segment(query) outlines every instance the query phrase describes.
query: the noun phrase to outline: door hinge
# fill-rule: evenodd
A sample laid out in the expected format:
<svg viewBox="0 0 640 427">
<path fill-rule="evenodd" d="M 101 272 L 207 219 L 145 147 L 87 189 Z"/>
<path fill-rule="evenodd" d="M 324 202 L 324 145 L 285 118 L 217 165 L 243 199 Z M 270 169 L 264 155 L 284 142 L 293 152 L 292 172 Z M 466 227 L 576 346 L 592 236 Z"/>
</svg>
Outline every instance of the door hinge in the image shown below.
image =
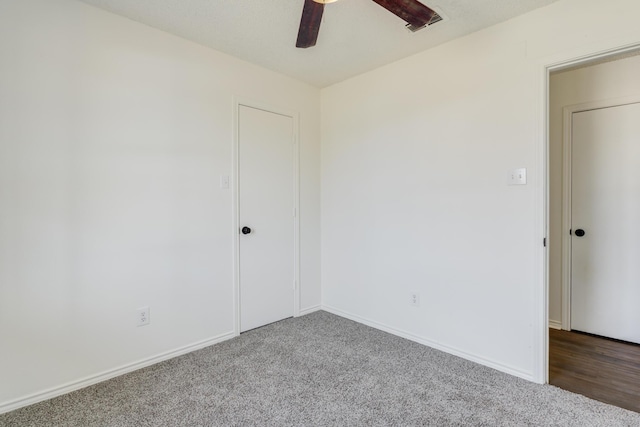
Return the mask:
<svg viewBox="0 0 640 427">
<path fill-rule="evenodd" d="M 545 238 L 547 237 L 543 238 L 543 246 L 546 247 L 547 247 L 547 238 Z"/>
</svg>

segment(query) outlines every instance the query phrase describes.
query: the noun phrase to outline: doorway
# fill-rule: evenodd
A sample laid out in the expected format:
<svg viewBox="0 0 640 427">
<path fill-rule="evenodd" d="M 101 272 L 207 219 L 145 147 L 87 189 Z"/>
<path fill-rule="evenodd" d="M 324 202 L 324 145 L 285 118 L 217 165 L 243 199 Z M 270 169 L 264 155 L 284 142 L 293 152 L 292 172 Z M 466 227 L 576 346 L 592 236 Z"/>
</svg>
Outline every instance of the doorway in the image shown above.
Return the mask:
<svg viewBox="0 0 640 427">
<path fill-rule="evenodd" d="M 548 163 L 548 186 L 549 204 L 548 213 L 549 245 L 548 277 L 549 287 L 548 311 L 550 331 L 548 346 L 550 383 L 609 403 L 629 408 L 627 401 L 640 401 L 640 387 L 628 387 L 628 378 L 640 378 L 640 367 L 632 360 L 634 367 L 631 372 L 624 358 L 602 357 L 608 350 L 610 355 L 639 354 L 636 345 L 571 331 L 577 329 L 594 334 L 621 337 L 604 329 L 594 328 L 590 324 L 592 320 L 613 318 L 604 313 L 613 306 L 620 310 L 626 302 L 615 301 L 614 292 L 599 291 L 594 295 L 589 281 L 611 267 L 594 271 L 597 259 L 611 259 L 611 265 L 624 262 L 625 254 L 615 253 L 608 239 L 621 233 L 613 233 L 600 223 L 602 215 L 633 215 L 634 208 L 627 203 L 608 200 L 633 180 L 627 180 L 625 161 L 638 162 L 627 155 L 616 163 L 613 146 L 606 143 L 595 146 L 588 140 L 598 132 L 589 128 L 613 113 L 616 105 L 630 105 L 634 97 L 640 100 L 640 86 L 636 77 L 640 71 L 640 58 L 635 51 L 628 51 L 569 67 L 551 69 L 548 86 L 549 90 L 548 122 L 549 128 Z M 571 188 L 571 167 L 572 153 L 563 142 L 574 131 L 579 134 L 581 147 L 572 161 L 579 167 L 573 172 L 583 177 L 577 187 Z M 614 191 L 608 190 L 593 203 L 589 197 L 596 195 L 607 181 L 615 183 Z M 622 230 L 623 224 L 618 217 L 613 222 L 613 230 Z M 595 160 L 611 163 L 602 170 L 599 165 L 589 164 Z M 562 286 L 572 281 L 581 283 L 572 292 L 570 286 Z M 598 313 L 598 304 L 606 301 L 604 312 Z M 617 173 L 606 172 L 612 163 Z M 609 282 L 621 282 L 609 274 Z M 571 122 L 575 114 L 577 128 Z M 614 247 L 621 248 L 622 243 L 613 243 Z M 612 126 L 616 133 L 620 124 Z M 590 216 L 594 216 L 597 221 L 591 222 Z M 572 203 L 575 213 L 571 216 Z M 571 197 L 572 188 L 576 194 Z"/>
<path fill-rule="evenodd" d="M 240 333 L 296 315 L 299 308 L 297 302 L 298 223 L 297 170 L 297 118 L 294 114 L 283 112 L 253 104 L 238 102 L 236 106 L 236 142 L 235 146 L 236 168 L 236 213 L 235 217 L 236 251 L 236 332 Z"/>
</svg>

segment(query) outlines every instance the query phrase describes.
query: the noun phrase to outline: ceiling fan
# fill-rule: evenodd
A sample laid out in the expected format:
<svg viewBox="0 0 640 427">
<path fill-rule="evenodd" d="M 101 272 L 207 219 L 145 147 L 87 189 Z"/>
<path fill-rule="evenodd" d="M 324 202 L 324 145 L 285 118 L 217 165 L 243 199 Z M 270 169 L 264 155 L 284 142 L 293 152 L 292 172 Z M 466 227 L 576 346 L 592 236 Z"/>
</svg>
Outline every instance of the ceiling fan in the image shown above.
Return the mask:
<svg viewBox="0 0 640 427">
<path fill-rule="evenodd" d="M 372 0 L 376 3 L 407 22 L 407 28 L 414 32 L 426 26 L 442 20 L 439 14 L 417 0 Z M 334 2 L 337 0 L 305 0 L 297 40 L 296 47 L 301 48 L 306 48 L 315 46 L 317 39 L 323 14 L 325 4 Z"/>
</svg>

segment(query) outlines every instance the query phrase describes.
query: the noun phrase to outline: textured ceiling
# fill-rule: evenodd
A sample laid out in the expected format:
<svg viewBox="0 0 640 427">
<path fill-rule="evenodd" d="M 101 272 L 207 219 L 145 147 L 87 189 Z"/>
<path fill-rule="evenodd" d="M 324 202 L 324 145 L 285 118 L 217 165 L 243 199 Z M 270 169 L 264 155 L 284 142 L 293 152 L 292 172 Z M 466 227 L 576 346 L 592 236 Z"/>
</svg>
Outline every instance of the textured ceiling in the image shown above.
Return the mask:
<svg viewBox="0 0 640 427">
<path fill-rule="evenodd" d="M 317 46 L 306 49 L 296 49 L 295 43 L 304 0 L 81 0 L 87 3 L 143 23 L 320 87 L 324 87 L 421 51 L 549 4 L 558 0 L 423 0 L 426 5 L 444 14 L 445 21 L 414 33 L 405 30 L 403 21 L 370 0 L 343 0 L 326 5 Z"/>
</svg>

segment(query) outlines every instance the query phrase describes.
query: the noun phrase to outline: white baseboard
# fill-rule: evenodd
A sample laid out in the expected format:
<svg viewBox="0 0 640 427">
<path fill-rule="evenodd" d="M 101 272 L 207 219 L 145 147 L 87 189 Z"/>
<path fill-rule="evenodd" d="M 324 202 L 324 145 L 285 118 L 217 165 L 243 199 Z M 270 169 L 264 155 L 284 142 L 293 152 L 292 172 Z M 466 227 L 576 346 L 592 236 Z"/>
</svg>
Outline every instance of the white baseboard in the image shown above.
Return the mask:
<svg viewBox="0 0 640 427">
<path fill-rule="evenodd" d="M 560 330 L 562 329 L 562 321 L 550 320 L 549 321 L 548 323 L 550 328 Z"/>
<path fill-rule="evenodd" d="M 91 376 L 87 377 L 17 399 L 0 404 L 0 414 L 8 412 L 78 390 L 115 377 L 188 353 L 207 347 L 232 338 L 236 336 L 232 331 L 210 339 L 205 340 L 129 364 Z M 474 355 L 389 326 L 375 321 L 358 316 L 330 306 L 318 305 L 301 310 L 299 315 L 301 316 L 322 310 L 410 340 L 463 358 L 501 371 L 533 382 L 533 375 L 497 362 Z M 549 321 L 549 327 L 555 327 L 559 322 Z"/>
<path fill-rule="evenodd" d="M 205 340 L 179 348 L 129 364 L 93 375 L 52 388 L 0 404 L 0 414 L 8 412 L 81 389 L 112 378 L 179 356 L 207 347 L 232 338 L 236 336 L 233 332 L 230 332 Z"/>
<path fill-rule="evenodd" d="M 300 309 L 299 316 L 303 316 L 311 313 L 319 311 L 322 309 L 320 305 L 316 305 L 316 306 L 309 307 L 301 310 Z"/>
<path fill-rule="evenodd" d="M 526 372 L 516 368 L 494 361 L 445 345 L 430 340 L 383 324 L 375 321 L 358 316 L 330 306 L 322 305 L 322 310 L 366 325 L 427 346 L 471 361 L 529 381 L 534 382 L 534 377 L 532 373 Z"/>
</svg>

